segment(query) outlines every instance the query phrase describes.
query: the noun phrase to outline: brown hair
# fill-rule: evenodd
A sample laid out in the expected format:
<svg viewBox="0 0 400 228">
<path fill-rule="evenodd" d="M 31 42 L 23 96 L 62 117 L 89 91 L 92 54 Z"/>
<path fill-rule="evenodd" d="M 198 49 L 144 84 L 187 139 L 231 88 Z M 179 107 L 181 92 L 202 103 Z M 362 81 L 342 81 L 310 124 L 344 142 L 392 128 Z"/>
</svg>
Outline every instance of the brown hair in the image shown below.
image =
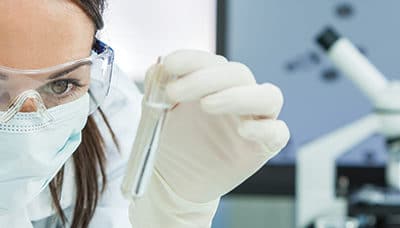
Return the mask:
<svg viewBox="0 0 400 228">
<path fill-rule="evenodd" d="M 106 186 L 107 180 L 105 169 L 106 161 L 106 155 L 104 141 L 100 132 L 92 116 L 89 116 L 85 127 L 82 132 L 82 142 L 73 155 L 74 169 L 75 173 L 76 197 L 73 218 L 71 224 L 71 228 L 87 228 L 95 212 L 100 195 L 104 190 Z M 104 23 L 103 22 L 102 14 L 105 6 L 105 0 L 72 0 L 79 5 L 92 20 L 95 26 L 96 31 L 102 29 Z M 57 174 L 55 178 L 51 182 L 49 186 L 53 201 L 53 204 L 61 221 L 65 226 L 67 219 L 61 207 L 60 202 L 62 191 L 64 172 L 64 166 Z M 99 107 L 98 111 L 109 130 L 118 149 L 118 143 L 103 111 Z M 101 187 L 99 183 L 101 181 Z"/>
</svg>

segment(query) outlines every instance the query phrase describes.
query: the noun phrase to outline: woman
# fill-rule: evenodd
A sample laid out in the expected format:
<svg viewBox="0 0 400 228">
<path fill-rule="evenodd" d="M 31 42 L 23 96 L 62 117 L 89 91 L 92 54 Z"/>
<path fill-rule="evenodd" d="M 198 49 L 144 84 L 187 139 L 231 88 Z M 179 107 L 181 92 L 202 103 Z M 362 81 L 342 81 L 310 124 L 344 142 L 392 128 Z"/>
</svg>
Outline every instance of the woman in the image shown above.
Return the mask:
<svg viewBox="0 0 400 228">
<path fill-rule="evenodd" d="M 103 27 L 102 12 L 104 8 L 104 0 L 1 0 L 0 5 L 0 66 L 0 191 L 0 227 L 130 227 L 129 216 L 134 227 L 209 227 L 218 204 L 219 198 L 250 176 L 286 145 L 289 137 L 289 132 L 284 122 L 277 120 L 283 101 L 280 89 L 270 84 L 257 85 L 249 69 L 242 64 L 229 62 L 223 57 L 199 51 L 184 50 L 175 52 L 165 58 L 164 64 L 167 72 L 180 78 L 167 86 L 168 97 L 177 104 L 168 114 L 160 144 L 160 149 L 151 183 L 143 199 L 131 205 L 128 215 L 129 203 L 122 198 L 120 191 L 121 180 L 140 117 L 140 95 L 135 87 L 113 64 L 113 50 L 95 38 L 96 32 Z M 111 76 L 114 84 L 110 89 Z"/>
</svg>

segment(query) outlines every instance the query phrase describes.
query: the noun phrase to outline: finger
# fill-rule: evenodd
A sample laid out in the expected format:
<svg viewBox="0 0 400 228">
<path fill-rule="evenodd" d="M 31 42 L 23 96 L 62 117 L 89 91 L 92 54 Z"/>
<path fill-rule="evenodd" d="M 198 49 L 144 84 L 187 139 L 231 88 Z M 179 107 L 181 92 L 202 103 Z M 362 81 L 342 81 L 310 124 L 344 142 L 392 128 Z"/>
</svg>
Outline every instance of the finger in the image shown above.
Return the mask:
<svg viewBox="0 0 400 228">
<path fill-rule="evenodd" d="M 243 121 L 239 127 L 238 131 L 241 136 L 246 139 L 258 142 L 265 144 L 271 153 L 279 151 L 284 148 L 287 144 L 290 137 L 290 133 L 286 123 L 280 120 L 274 120 L 269 119 L 265 120 L 253 120 Z"/>
<path fill-rule="evenodd" d="M 225 89 L 237 86 L 255 84 L 255 80 L 253 75 L 246 65 L 239 63 L 230 62 L 225 64 L 205 68 L 191 73 L 180 79 L 171 83 L 167 87 L 167 93 L 172 100 L 177 102 L 192 101 L 219 91 Z"/>
<path fill-rule="evenodd" d="M 204 111 L 213 114 L 226 114 L 249 115 L 265 116 L 267 118 L 277 118 L 283 106 L 283 96 L 281 90 L 273 84 L 267 83 L 260 85 L 251 85 L 235 87 L 228 89 L 222 91 L 205 97 L 201 100 L 201 104 Z"/>
<path fill-rule="evenodd" d="M 225 57 L 219 55 L 211 54 L 213 53 L 197 50 L 180 50 L 174 52 L 167 56 L 163 59 L 163 63 L 168 73 L 178 76 L 182 76 L 198 70 L 203 68 L 217 65 L 226 63 L 228 62 Z"/>
</svg>

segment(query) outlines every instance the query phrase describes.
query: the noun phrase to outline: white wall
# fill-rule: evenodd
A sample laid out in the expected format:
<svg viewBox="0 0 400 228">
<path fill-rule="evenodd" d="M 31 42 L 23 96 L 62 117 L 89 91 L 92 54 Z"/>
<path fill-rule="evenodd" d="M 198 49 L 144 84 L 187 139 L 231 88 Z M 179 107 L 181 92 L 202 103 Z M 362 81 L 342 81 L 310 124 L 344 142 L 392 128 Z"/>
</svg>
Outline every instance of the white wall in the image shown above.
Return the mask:
<svg viewBox="0 0 400 228">
<path fill-rule="evenodd" d="M 122 69 L 131 77 L 136 80 L 142 80 L 147 67 L 155 62 L 158 56 L 167 54 L 177 49 L 186 48 L 215 51 L 216 23 L 216 0 L 148 0 L 144 1 L 134 0 L 108 0 L 109 5 L 105 15 L 106 26 L 100 37 L 116 50 L 116 61 Z"/>
</svg>

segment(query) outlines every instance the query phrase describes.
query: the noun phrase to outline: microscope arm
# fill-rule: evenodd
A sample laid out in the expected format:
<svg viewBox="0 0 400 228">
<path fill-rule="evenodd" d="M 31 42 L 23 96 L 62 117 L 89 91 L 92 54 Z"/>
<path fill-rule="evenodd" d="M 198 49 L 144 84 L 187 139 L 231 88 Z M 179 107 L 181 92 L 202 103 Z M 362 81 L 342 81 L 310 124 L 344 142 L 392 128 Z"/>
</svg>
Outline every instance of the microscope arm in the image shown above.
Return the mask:
<svg viewBox="0 0 400 228">
<path fill-rule="evenodd" d="M 344 213 L 346 211 L 345 204 L 336 198 L 335 193 L 335 166 L 336 160 L 339 156 L 364 140 L 378 131 L 379 125 L 379 120 L 376 115 L 371 114 L 342 128 L 323 136 L 301 147 L 297 155 L 296 178 L 297 217 L 296 220 L 297 227 L 304 227 L 319 216 L 336 214 L 340 212 Z"/>
</svg>

